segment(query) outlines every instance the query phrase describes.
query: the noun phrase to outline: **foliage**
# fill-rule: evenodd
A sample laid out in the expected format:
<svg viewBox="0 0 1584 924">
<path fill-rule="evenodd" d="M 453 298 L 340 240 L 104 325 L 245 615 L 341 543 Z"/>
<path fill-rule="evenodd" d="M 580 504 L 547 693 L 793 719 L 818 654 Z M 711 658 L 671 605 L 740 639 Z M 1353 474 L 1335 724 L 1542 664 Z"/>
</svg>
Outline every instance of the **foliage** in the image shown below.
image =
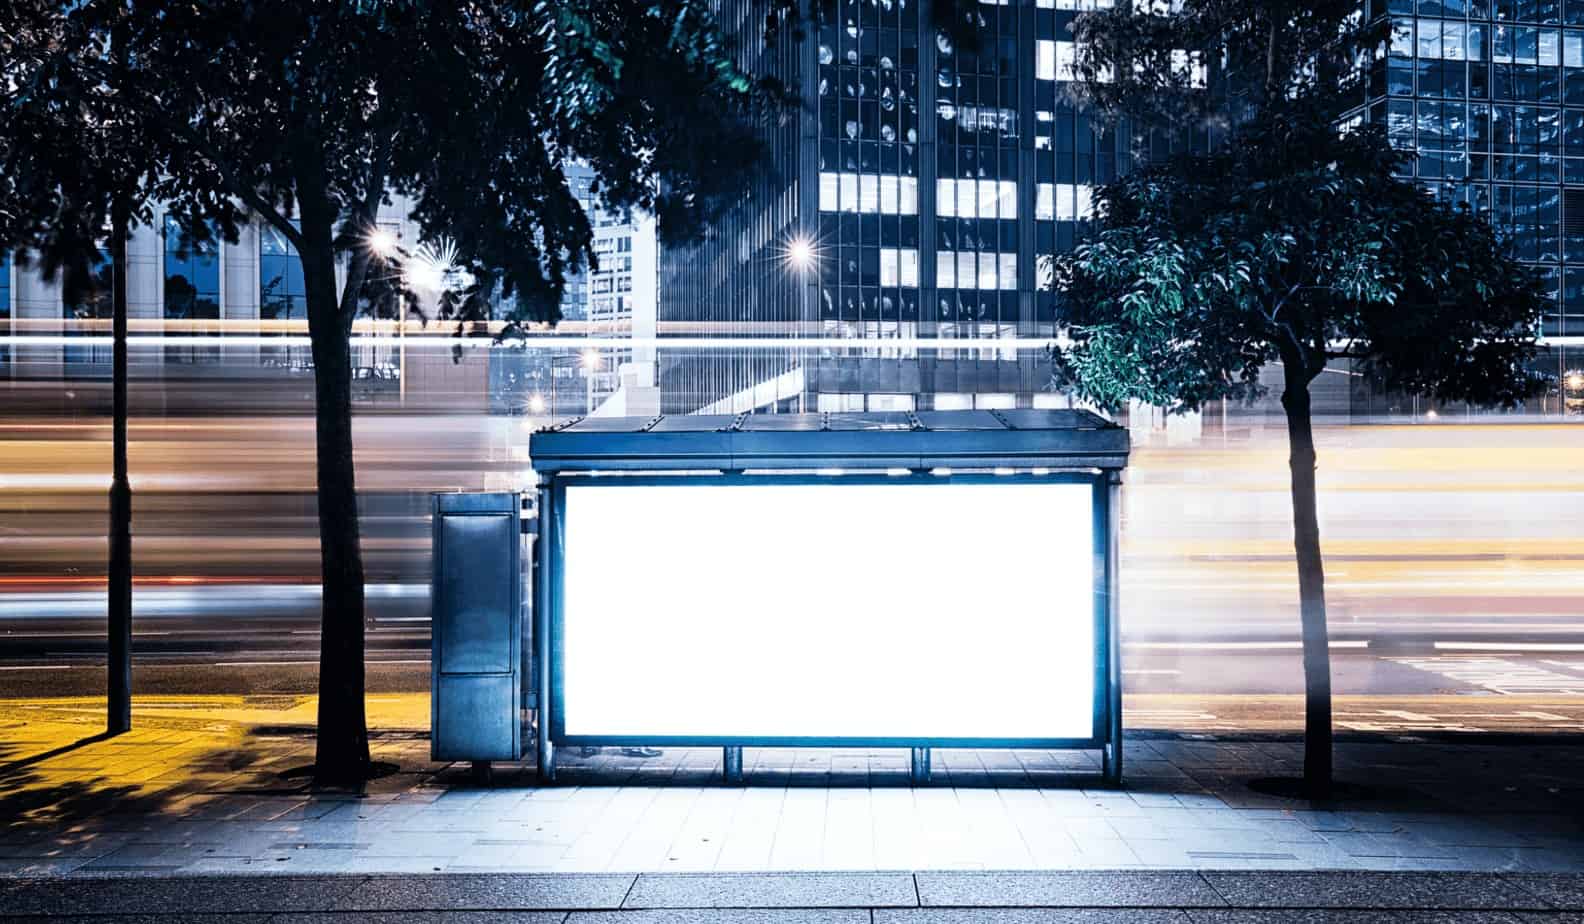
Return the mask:
<svg viewBox="0 0 1584 924">
<path fill-rule="evenodd" d="M 1362 98 L 1361 67 L 1387 37 L 1387 19 L 1364 20 L 1359 0 L 1274 0 L 1142 0 L 1079 15 L 1072 26 L 1077 51 L 1071 93 L 1103 118 L 1134 117 L 1144 125 L 1205 127 L 1223 131 L 1295 99 L 1330 105 L 1338 112 Z"/>
<path fill-rule="evenodd" d="M 1180 411 L 1220 398 L 1249 398 L 1258 393 L 1259 367 L 1280 359 L 1292 380 L 1310 381 L 1332 360 L 1348 359 L 1383 386 L 1421 391 L 1442 399 L 1513 405 L 1537 385 L 1523 370 L 1545 301 L 1535 273 L 1511 261 L 1490 225 L 1464 207 L 1436 201 L 1394 174 L 1404 159 L 1374 126 L 1339 134 L 1326 112 L 1288 108 L 1283 119 L 1251 121 L 1212 155 L 1179 158 L 1134 172 L 1096 191 L 1094 233 L 1088 241 L 1057 260 L 1057 282 L 1065 297 L 1070 347 L 1057 356 L 1061 369 L 1086 399 L 1110 408 L 1134 399 Z"/>
</svg>

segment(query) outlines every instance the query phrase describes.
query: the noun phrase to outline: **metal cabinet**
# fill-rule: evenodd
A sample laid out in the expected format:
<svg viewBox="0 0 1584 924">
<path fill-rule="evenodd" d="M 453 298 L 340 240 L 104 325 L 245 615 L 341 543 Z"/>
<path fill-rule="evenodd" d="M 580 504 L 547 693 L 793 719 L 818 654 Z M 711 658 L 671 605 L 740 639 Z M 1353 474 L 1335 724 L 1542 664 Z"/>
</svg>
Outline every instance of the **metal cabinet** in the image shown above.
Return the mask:
<svg viewBox="0 0 1584 924">
<path fill-rule="evenodd" d="M 431 756 L 436 760 L 505 761 L 520 759 L 523 753 L 523 641 L 524 602 L 521 547 L 520 495 L 512 493 L 435 494 L 433 513 Z"/>
</svg>

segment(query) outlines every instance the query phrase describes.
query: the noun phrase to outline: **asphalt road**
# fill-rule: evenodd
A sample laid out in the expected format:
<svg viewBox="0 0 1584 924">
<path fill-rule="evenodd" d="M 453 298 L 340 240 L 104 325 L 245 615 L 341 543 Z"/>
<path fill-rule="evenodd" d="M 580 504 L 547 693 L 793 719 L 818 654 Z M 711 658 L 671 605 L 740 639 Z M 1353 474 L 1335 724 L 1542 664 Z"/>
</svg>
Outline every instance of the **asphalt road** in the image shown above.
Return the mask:
<svg viewBox="0 0 1584 924">
<path fill-rule="evenodd" d="M 1584 697 L 1584 426 L 1439 423 L 1320 428 L 1320 504 L 1339 694 Z M 132 426 L 138 676 L 169 691 L 242 686 L 301 691 L 312 689 L 317 613 L 311 421 L 304 416 L 140 419 Z M 1128 688 L 1148 693 L 1263 695 L 1298 691 L 1297 615 L 1283 432 L 1259 427 L 1208 435 L 1184 446 L 1150 445 L 1136 452 L 1124 492 L 1123 606 Z M 0 418 L 0 696 L 95 690 L 102 651 L 102 585 L 109 427 L 99 418 Z M 369 580 L 370 650 L 378 685 L 415 690 L 427 687 L 428 492 L 517 488 L 526 483 L 529 421 L 476 414 L 441 416 L 378 414 L 359 417 L 356 430 Z M 921 569 L 939 544 L 920 537 Z"/>
</svg>

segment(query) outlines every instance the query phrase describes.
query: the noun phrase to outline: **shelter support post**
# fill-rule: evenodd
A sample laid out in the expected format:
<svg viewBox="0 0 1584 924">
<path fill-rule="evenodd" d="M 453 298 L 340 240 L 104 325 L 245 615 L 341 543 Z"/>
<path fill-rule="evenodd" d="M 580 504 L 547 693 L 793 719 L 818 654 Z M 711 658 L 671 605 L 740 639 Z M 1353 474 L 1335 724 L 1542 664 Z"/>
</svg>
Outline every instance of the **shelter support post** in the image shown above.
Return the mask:
<svg viewBox="0 0 1584 924">
<path fill-rule="evenodd" d="M 1104 492 L 1105 514 L 1105 552 L 1104 556 L 1106 599 L 1107 664 L 1106 675 L 1106 704 L 1107 739 L 1103 756 L 1103 771 L 1106 781 L 1112 785 L 1120 785 L 1123 768 L 1123 712 L 1121 652 L 1119 622 L 1119 563 L 1121 470 L 1107 471 Z"/>
<path fill-rule="evenodd" d="M 559 517 L 550 500 L 549 484 L 543 484 L 538 492 L 537 507 L 539 522 L 539 535 L 535 545 L 535 604 L 533 614 L 533 681 L 536 691 L 536 769 L 540 783 L 550 783 L 555 781 L 554 745 L 551 739 L 550 639 L 552 602 L 551 571 L 548 562 L 550 547 L 560 539 Z"/>
<path fill-rule="evenodd" d="M 729 785 L 741 784 L 743 780 L 743 761 L 742 746 L 725 746 L 723 750 L 723 781 Z"/>
<path fill-rule="evenodd" d="M 913 747 L 910 752 L 910 780 L 916 784 L 925 783 L 929 781 L 931 770 L 931 749 L 927 747 Z"/>
</svg>

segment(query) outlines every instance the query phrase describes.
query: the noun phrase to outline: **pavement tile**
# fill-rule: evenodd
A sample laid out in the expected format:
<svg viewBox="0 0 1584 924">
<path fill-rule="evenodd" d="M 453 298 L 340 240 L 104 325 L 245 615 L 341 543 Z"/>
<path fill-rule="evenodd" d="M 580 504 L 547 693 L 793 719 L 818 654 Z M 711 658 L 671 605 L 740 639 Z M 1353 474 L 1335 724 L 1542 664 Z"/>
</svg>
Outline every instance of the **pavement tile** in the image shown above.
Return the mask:
<svg viewBox="0 0 1584 924">
<path fill-rule="evenodd" d="M 1226 902 L 1194 872 L 1106 871 L 996 872 L 961 871 L 957 872 L 918 872 L 917 877 L 920 904 L 927 906 L 1028 907 L 1048 906 L 1055 907 L 1203 907 L 1226 906 Z"/>
<path fill-rule="evenodd" d="M 626 909 L 661 908 L 821 908 L 844 907 L 912 907 L 918 903 L 913 876 L 907 873 L 785 873 L 641 874 L 622 907 Z"/>
<path fill-rule="evenodd" d="M 1195 910 L 1188 913 L 1193 924 L 1516 924 L 1517 918 L 1510 913 L 1495 911 L 1427 911 L 1336 909 L 1321 909 L 1241 910 Z"/>
<path fill-rule="evenodd" d="M 1511 877 L 1510 881 L 1544 901 L 1547 907 L 1573 911 L 1584 911 L 1584 876 L 1572 875 L 1533 875 Z"/>
<path fill-rule="evenodd" d="M 1182 910 L 1126 908 L 1107 909 L 1085 908 L 988 908 L 971 908 L 876 909 L 873 924 L 1188 924 L 1188 919 Z"/>
<path fill-rule="evenodd" d="M 1507 877 L 1483 873 L 1301 872 L 1206 872 L 1203 878 L 1234 907 L 1269 908 L 1461 909 L 1465 910 L 1540 909 L 1546 906 Z"/>
<path fill-rule="evenodd" d="M 563 924 L 568 914 L 564 911 L 471 911 L 425 912 L 402 911 L 398 912 L 367 912 L 355 914 L 337 913 L 280 914 L 271 918 L 268 924 Z M 92 924 L 100 924 L 96 919 Z"/>
<path fill-rule="evenodd" d="M 177 909 L 189 914 L 330 910 L 363 880 L 356 878 L 330 878 L 301 879 L 274 877 L 142 877 L 90 878 L 79 877 L 24 881 L 2 895 L 6 913 L 24 915 L 102 914 L 109 909 L 121 914 L 167 914 Z"/>
<path fill-rule="evenodd" d="M 634 876 L 627 874 L 566 874 L 558 875 L 501 873 L 485 875 L 474 874 L 420 875 L 369 878 L 333 906 L 336 911 L 431 910 L 540 910 L 563 909 L 617 909 L 633 884 Z"/>
<path fill-rule="evenodd" d="M 803 908 L 795 909 L 696 908 L 692 909 L 655 909 L 614 912 L 574 912 L 568 916 L 566 924 L 871 924 L 870 912 L 866 909 L 829 909 Z"/>
<path fill-rule="evenodd" d="M 94 924 L 169 924 L 173 921 L 190 922 L 199 924 L 270 924 L 285 917 L 280 915 L 273 916 L 262 913 L 238 914 L 121 914 L 95 915 L 90 918 L 66 918 L 51 916 L 0 916 L 0 924 L 42 924 L 69 921 L 77 922 L 90 921 Z"/>
</svg>

